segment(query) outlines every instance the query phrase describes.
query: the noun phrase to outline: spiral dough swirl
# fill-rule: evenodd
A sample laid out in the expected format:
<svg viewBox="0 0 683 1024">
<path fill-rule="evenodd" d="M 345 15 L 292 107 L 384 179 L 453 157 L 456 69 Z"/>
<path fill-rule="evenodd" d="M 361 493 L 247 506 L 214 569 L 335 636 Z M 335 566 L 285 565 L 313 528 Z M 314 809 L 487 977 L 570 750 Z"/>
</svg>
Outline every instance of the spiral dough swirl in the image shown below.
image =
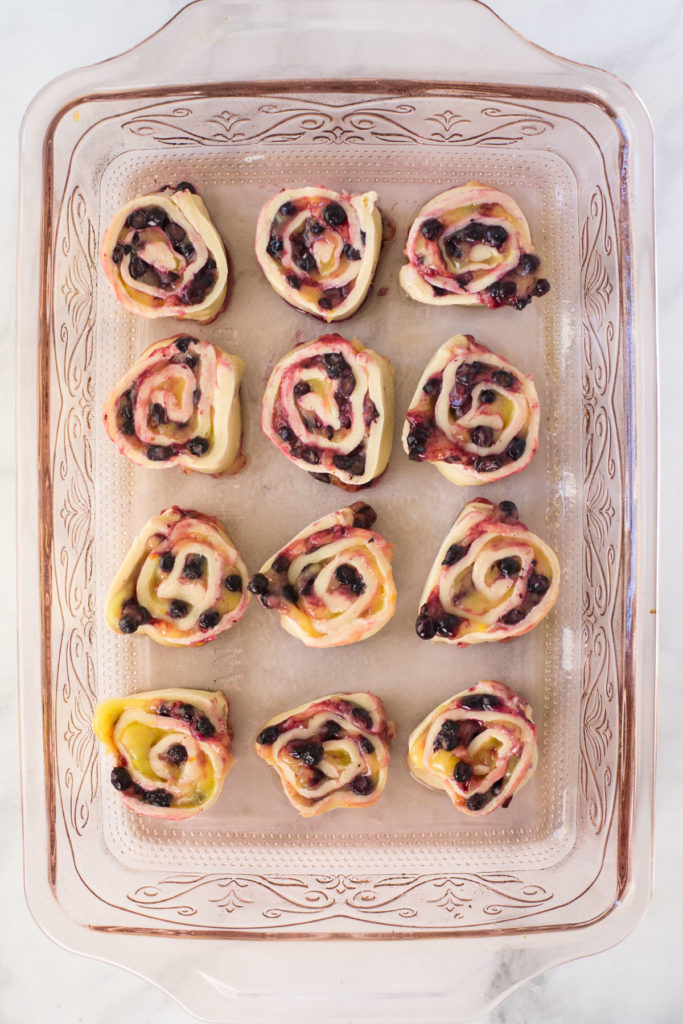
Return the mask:
<svg viewBox="0 0 683 1024">
<path fill-rule="evenodd" d="M 368 486 L 384 472 L 391 452 L 394 415 L 394 377 L 390 362 L 356 340 L 349 341 L 336 334 L 329 334 L 295 348 L 281 359 L 272 371 L 264 396 L 262 408 L 262 429 L 266 435 L 291 462 L 320 479 L 350 491 Z"/>
<path fill-rule="evenodd" d="M 457 809 L 471 816 L 483 816 L 509 804 L 515 792 L 528 782 L 536 769 L 538 754 L 536 731 L 529 703 L 505 685 L 495 681 L 482 681 L 446 701 L 429 714 L 412 733 L 409 740 L 408 763 L 411 773 L 427 786 L 445 791 Z"/>
<path fill-rule="evenodd" d="M 234 761 L 231 751 L 232 732 L 228 723 L 228 703 L 222 693 L 188 689 L 170 689 L 133 694 L 104 701 L 97 706 L 93 722 L 94 733 L 117 762 L 110 776 L 111 784 L 128 807 L 140 814 L 175 820 L 187 818 L 211 807 L 220 796 L 224 781 Z"/>
<path fill-rule="evenodd" d="M 277 771 L 288 799 L 303 817 L 309 817 L 324 813 L 337 807 L 357 808 L 371 805 L 379 798 L 386 784 L 389 755 L 388 741 L 395 735 L 395 723 L 388 721 L 382 701 L 370 693 L 331 694 L 271 718 L 258 734 L 255 747 L 258 754 Z"/>
<path fill-rule="evenodd" d="M 465 505 L 443 543 L 428 577 L 421 597 L 416 629 L 422 639 L 455 644 L 460 647 L 522 635 L 537 625 L 549 612 L 557 599 L 560 577 L 559 562 L 551 548 L 519 522 L 517 509 L 512 502 L 504 501 L 497 506 L 486 499 L 479 498 Z"/>
<path fill-rule="evenodd" d="M 277 610 L 282 627 L 309 647 L 327 648 L 350 644 L 371 637 L 386 624 L 395 611 L 396 592 L 391 568 L 392 546 L 378 533 L 371 530 L 377 515 L 370 506 L 357 502 L 311 524 L 268 561 L 249 583 L 249 590 L 258 595 L 264 607 Z"/>
<path fill-rule="evenodd" d="M 476 342 L 471 335 L 459 335 L 442 345 L 425 369 L 406 416 L 403 433 L 403 445 L 411 460 L 431 462 L 446 478 L 462 486 L 492 482 L 518 472 L 527 466 L 537 451 L 540 414 L 540 408 L 533 380 L 519 371 L 504 359 Z"/>
<path fill-rule="evenodd" d="M 174 506 L 151 518 L 136 539 L 112 583 L 106 603 L 106 615 L 109 626 L 119 634 L 146 634 L 159 643 L 172 646 L 194 646 L 206 643 L 234 625 L 243 615 L 250 598 L 247 590 L 248 574 L 242 559 L 221 524 L 215 518 Z"/>
<path fill-rule="evenodd" d="M 476 182 L 470 182 L 440 194 L 428 202 L 420 211 L 409 232 L 405 252 L 409 262 L 399 271 L 399 281 L 405 293 L 417 301 L 434 305 L 482 305 L 492 308 L 508 305 L 521 310 L 535 297 L 544 296 L 550 289 L 549 281 L 536 275 L 541 262 L 534 252 L 527 220 L 516 202 L 507 194 Z"/>
<path fill-rule="evenodd" d="M 211 220 L 205 204 L 189 182 L 181 182 L 175 189 L 170 186 L 130 201 L 117 212 L 104 235 L 100 255 L 102 267 L 119 301 L 130 312 L 149 318 L 170 317 L 193 320 L 205 324 L 215 319 L 225 304 L 228 280 L 228 265 L 225 247 Z"/>
<path fill-rule="evenodd" d="M 218 475 L 236 473 L 246 461 L 240 453 L 241 439 L 240 383 L 244 369 L 243 361 L 211 344 L 182 334 L 153 343 L 136 361 L 105 401 L 104 422 L 107 434 L 125 456 L 135 464 L 155 469 L 177 466 L 184 470 Z"/>
<path fill-rule="evenodd" d="M 328 322 L 346 319 L 359 308 L 368 292 L 378 259 L 382 237 L 381 217 L 376 205 L 376 192 L 353 196 L 317 186 L 296 189 L 285 189 L 267 201 L 258 218 L 255 245 L 257 259 L 268 281 L 276 292 L 291 305 Z"/>
</svg>

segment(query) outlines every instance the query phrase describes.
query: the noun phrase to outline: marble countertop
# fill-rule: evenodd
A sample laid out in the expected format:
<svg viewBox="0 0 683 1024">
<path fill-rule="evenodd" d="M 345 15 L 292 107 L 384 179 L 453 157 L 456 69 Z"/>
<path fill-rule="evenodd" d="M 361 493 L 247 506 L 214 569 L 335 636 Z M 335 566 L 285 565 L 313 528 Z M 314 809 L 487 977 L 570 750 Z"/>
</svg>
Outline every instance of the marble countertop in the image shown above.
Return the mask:
<svg viewBox="0 0 683 1024">
<path fill-rule="evenodd" d="M 568 4 L 562 0 L 490 0 L 490 6 L 522 33 L 553 52 L 612 71 L 633 86 L 648 107 L 655 126 L 657 153 L 657 208 L 660 323 L 662 466 L 661 550 L 659 755 L 655 892 L 649 911 L 634 933 L 613 950 L 550 970 L 515 992 L 486 1018 L 486 1024 L 616 1022 L 666 1024 L 681 1020 L 683 974 L 672 962 L 680 944 L 678 915 L 683 897 L 678 845 L 683 843 L 683 818 L 680 811 L 680 771 L 676 748 L 683 710 L 683 689 L 676 682 L 682 650 L 674 638 L 682 633 L 675 616 L 681 589 L 677 574 L 683 557 L 678 511 L 683 504 L 683 478 L 674 469 L 682 461 L 674 423 L 678 384 L 683 377 L 683 347 L 680 342 L 683 284 L 675 250 L 680 229 L 675 218 L 683 188 L 683 108 L 679 89 L 683 36 L 683 9 L 677 0 L 654 0 L 649 4 L 627 0 L 604 0 L 599 4 Z M 0 751 L 0 805 L 4 808 L 0 833 L 0 881 L 5 923 L 0 941 L 0 1023 L 5 1024 L 73 1024 L 74 1020 L 98 1024 L 135 1024 L 158 1019 L 167 1024 L 187 1024 L 192 1018 L 164 994 L 138 978 L 112 966 L 77 957 L 52 943 L 32 921 L 23 897 L 17 730 L 14 589 L 10 584 L 3 593 L 0 638 L 5 655 L 0 666 L 0 711 L 6 724 Z M 115 5 L 74 0 L 24 0 L 22 5 L 5 5 L 0 43 L 0 106 L 4 136 L 0 157 L 4 186 L 0 194 L 0 214 L 5 242 L 0 249 L 1 279 L 13 281 L 16 223 L 18 127 L 25 108 L 41 86 L 67 70 L 107 58 L 139 42 L 183 6 L 181 0 L 121 0 Z M 14 456 L 8 443 L 0 456 L 0 528 L 9 537 L 14 527 Z M 0 323 L 0 343 L 8 380 L 14 361 L 13 305 Z M 14 435 L 12 402 L 0 403 L 0 424 L 7 439 Z"/>
</svg>

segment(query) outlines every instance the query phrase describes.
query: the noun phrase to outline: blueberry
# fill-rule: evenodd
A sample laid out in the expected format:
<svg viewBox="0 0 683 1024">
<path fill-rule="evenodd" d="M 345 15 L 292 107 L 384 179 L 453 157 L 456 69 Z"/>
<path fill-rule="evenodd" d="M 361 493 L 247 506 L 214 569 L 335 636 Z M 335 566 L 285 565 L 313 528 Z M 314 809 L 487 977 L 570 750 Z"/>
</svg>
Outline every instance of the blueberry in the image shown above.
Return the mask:
<svg viewBox="0 0 683 1024">
<path fill-rule="evenodd" d="M 289 275 L 287 278 L 287 282 L 291 288 L 295 290 L 299 290 L 301 288 L 302 284 L 301 280 L 297 276 L 293 275 Z"/>
<path fill-rule="evenodd" d="M 504 783 L 502 779 L 500 779 L 496 782 L 495 782 L 488 792 L 491 796 L 496 797 L 499 795 L 503 788 Z"/>
<path fill-rule="evenodd" d="M 265 728 L 258 734 L 256 742 L 260 745 L 272 745 L 277 739 L 280 733 L 279 726 L 269 726 Z"/>
<path fill-rule="evenodd" d="M 152 426 L 157 427 L 158 425 L 168 423 L 168 419 L 166 411 L 160 403 L 153 403 L 149 412 L 149 420 Z"/>
<path fill-rule="evenodd" d="M 475 460 L 474 465 L 476 472 L 481 473 L 495 472 L 501 468 L 502 464 L 500 457 L 496 456 L 490 457 L 482 457 Z"/>
<path fill-rule="evenodd" d="M 373 744 L 364 736 L 359 736 L 359 746 L 362 752 L 366 754 L 371 754 L 375 752 L 375 748 Z"/>
<path fill-rule="evenodd" d="M 296 210 L 296 206 L 293 202 L 288 200 L 282 204 L 279 208 L 278 212 L 281 217 L 286 218 L 291 217 L 295 214 Z"/>
<path fill-rule="evenodd" d="M 473 274 L 471 272 L 467 272 L 463 274 L 456 276 L 456 281 L 460 288 L 465 289 L 471 282 L 473 278 Z"/>
<path fill-rule="evenodd" d="M 127 226 L 131 227 L 137 230 L 144 229 L 147 225 L 147 212 L 143 209 L 137 209 L 129 214 L 126 221 Z"/>
<path fill-rule="evenodd" d="M 424 640 L 430 640 L 436 635 L 436 624 L 434 620 L 428 616 L 424 615 L 420 615 L 417 620 L 416 625 L 416 632 L 419 637 Z"/>
<path fill-rule="evenodd" d="M 204 571 L 206 558 L 203 555 L 192 554 L 186 557 L 183 569 L 183 575 L 188 579 L 198 579 L 202 577 Z"/>
<path fill-rule="evenodd" d="M 444 558 L 441 564 L 449 566 L 460 560 L 466 552 L 466 548 L 456 544 L 452 544 L 447 550 Z"/>
<path fill-rule="evenodd" d="M 162 788 L 158 788 L 150 791 L 147 791 L 144 797 L 144 802 L 153 806 L 162 807 L 170 807 L 173 800 L 172 794 L 168 791 Z"/>
<path fill-rule="evenodd" d="M 518 559 L 514 557 L 507 557 L 499 560 L 497 563 L 498 568 L 503 576 L 507 578 L 518 575 L 521 568 L 521 565 Z"/>
<path fill-rule="evenodd" d="M 487 426 L 478 426 L 473 428 L 470 434 L 471 443 L 478 447 L 488 448 L 493 444 L 494 438 L 494 433 L 492 428 Z"/>
<path fill-rule="evenodd" d="M 485 389 L 480 392 L 479 397 L 480 403 L 485 404 L 492 404 L 496 399 L 496 392 L 490 389 Z"/>
<path fill-rule="evenodd" d="M 204 738 L 211 738 L 215 733 L 215 728 L 212 722 L 207 716 L 201 715 L 196 718 L 193 722 L 193 727 L 198 734 Z"/>
<path fill-rule="evenodd" d="M 299 381 L 293 386 L 293 391 L 294 395 L 298 398 L 302 397 L 310 392 L 311 388 L 307 381 Z"/>
<path fill-rule="evenodd" d="M 436 218 L 427 218 L 422 224 L 420 230 L 425 238 L 432 241 L 437 239 L 442 233 L 444 229 L 444 226 L 441 221 Z"/>
<path fill-rule="evenodd" d="M 349 787 L 352 792 L 358 795 L 365 796 L 372 792 L 374 788 L 374 784 L 371 777 L 367 775 L 358 775 L 349 783 Z"/>
<path fill-rule="evenodd" d="M 354 566 L 344 563 L 336 568 L 335 573 L 335 577 L 340 584 L 354 589 L 362 585 L 362 590 L 357 590 L 354 592 L 362 592 L 365 588 L 365 584 L 357 570 Z"/>
<path fill-rule="evenodd" d="M 156 462 L 166 461 L 174 456 L 175 450 L 173 446 L 155 445 L 150 445 L 146 451 L 146 456 L 148 460 Z"/>
<path fill-rule="evenodd" d="M 119 628 L 122 633 L 127 634 L 133 634 L 142 625 L 150 622 L 150 616 L 148 610 L 134 601 L 128 601 L 122 608 L 123 613 L 119 621 Z"/>
<path fill-rule="evenodd" d="M 272 235 L 267 245 L 266 251 L 271 257 L 275 258 L 283 249 L 283 241 L 279 236 Z"/>
<path fill-rule="evenodd" d="M 480 811 L 486 802 L 486 798 L 484 794 L 479 793 L 475 793 L 466 800 L 466 805 L 470 811 Z"/>
<path fill-rule="evenodd" d="M 186 232 L 182 226 L 174 222 L 170 222 L 165 228 L 165 232 L 172 242 L 181 242 L 186 236 Z"/>
<path fill-rule="evenodd" d="M 330 310 L 332 309 L 332 300 L 324 295 L 320 299 L 319 297 L 317 304 L 321 309 Z"/>
<path fill-rule="evenodd" d="M 148 264 L 143 260 L 136 256 L 132 256 L 129 262 L 129 272 L 131 277 L 135 280 L 141 278 L 144 274 L 148 267 Z"/>
<path fill-rule="evenodd" d="M 484 241 L 486 245 L 499 249 L 503 246 L 508 237 L 508 233 L 504 227 L 496 225 L 490 225 L 486 227 L 484 235 Z"/>
<path fill-rule="evenodd" d="M 178 715 L 183 721 L 187 722 L 191 722 L 195 714 L 195 710 L 194 706 L 188 703 L 183 703 L 180 707 Z"/>
<path fill-rule="evenodd" d="M 166 224 L 168 220 L 168 217 L 165 211 L 160 207 L 149 207 L 146 213 L 147 225 L 152 226 L 158 226 L 163 228 Z"/>
<path fill-rule="evenodd" d="M 205 454 L 209 448 L 209 441 L 205 438 L 198 436 L 187 442 L 187 447 L 192 455 L 199 457 Z"/>
<path fill-rule="evenodd" d="M 366 709 L 356 705 L 351 708 L 351 717 L 364 728 L 368 731 L 372 729 L 373 722 L 371 714 Z"/>
<path fill-rule="evenodd" d="M 514 308 L 518 310 L 522 310 L 528 305 L 531 300 L 530 298 L 522 297 L 518 297 L 515 302 Z"/>
<path fill-rule="evenodd" d="M 338 739 L 342 732 L 341 725 L 333 720 L 328 720 L 323 724 L 321 732 L 321 737 L 324 741 Z"/>
<path fill-rule="evenodd" d="M 256 573 L 249 582 L 247 589 L 252 593 L 258 595 L 266 594 L 268 587 L 268 579 L 263 573 Z"/>
<path fill-rule="evenodd" d="M 333 227 L 338 227 L 347 222 L 347 216 L 345 211 L 341 205 L 337 203 L 330 203 L 323 209 L 323 220 L 329 225 Z"/>
<path fill-rule="evenodd" d="M 175 561 L 174 555 L 170 552 L 165 552 L 161 557 L 159 561 L 159 568 L 165 573 L 170 573 L 174 567 Z"/>
<path fill-rule="evenodd" d="M 198 624 L 201 630 L 206 631 L 213 629 L 217 625 L 221 618 L 221 614 L 215 609 L 208 609 L 201 613 L 198 619 Z"/>
<path fill-rule="evenodd" d="M 340 352 L 330 352 L 323 354 L 322 359 L 327 375 L 331 379 L 338 379 L 344 376 L 348 376 L 352 373 L 351 368 Z"/>
<path fill-rule="evenodd" d="M 486 232 L 483 224 L 473 221 L 459 232 L 463 240 L 471 244 L 475 244 L 481 242 L 484 238 Z"/>
<path fill-rule="evenodd" d="M 306 273 L 312 273 L 318 268 L 314 257 L 309 251 L 304 249 L 297 256 L 295 262 L 300 269 Z"/>
<path fill-rule="evenodd" d="M 516 294 L 516 287 L 513 281 L 508 280 L 495 282 L 486 289 L 488 292 L 497 302 L 502 303 L 506 302 Z"/>
<path fill-rule="evenodd" d="M 473 770 L 470 764 L 461 760 L 456 764 L 453 774 L 455 781 L 462 783 L 468 782 L 472 778 Z"/>
<path fill-rule="evenodd" d="M 282 596 L 284 600 L 291 604 L 296 604 L 298 601 L 298 595 L 297 591 L 294 586 L 288 583 L 283 587 L 282 592 Z"/>
<path fill-rule="evenodd" d="M 503 370 L 496 370 L 492 375 L 492 380 L 502 388 L 510 389 L 515 385 L 516 381 L 515 377 L 507 371 Z"/>
<path fill-rule="evenodd" d="M 304 447 L 300 454 L 300 458 L 307 463 L 313 465 L 319 464 L 320 460 L 320 455 L 318 451 L 311 447 Z"/>
<path fill-rule="evenodd" d="M 120 264 L 124 254 L 124 250 L 122 244 L 116 244 L 112 252 L 112 260 L 116 265 Z"/>
<path fill-rule="evenodd" d="M 353 525 L 355 528 L 371 530 L 377 518 L 377 514 L 373 508 L 368 503 L 362 503 L 359 508 L 355 503 L 352 507 L 354 512 Z"/>
<path fill-rule="evenodd" d="M 550 289 L 550 285 L 547 279 L 541 278 L 536 281 L 533 289 L 532 294 L 537 297 L 541 297 L 548 293 Z"/>
<path fill-rule="evenodd" d="M 184 336 L 176 339 L 175 344 L 176 348 L 181 352 L 184 353 L 188 350 L 189 345 L 195 341 L 195 339 L 189 336 Z"/>
<path fill-rule="evenodd" d="M 313 220 L 309 220 L 307 223 L 307 227 L 311 234 L 315 236 L 318 236 L 323 233 L 325 229 L 323 225 L 319 221 Z"/>
<path fill-rule="evenodd" d="M 521 608 L 511 609 L 503 618 L 502 621 L 508 625 L 515 625 L 522 621 L 525 617 L 525 613 Z"/>
<path fill-rule="evenodd" d="M 526 442 L 524 438 L 518 437 L 511 441 L 507 448 L 506 455 L 513 461 L 518 460 L 524 453 L 526 446 Z"/>
<path fill-rule="evenodd" d="M 460 625 L 460 621 L 456 616 L 446 613 L 439 618 L 437 625 L 437 633 L 439 636 L 452 638 L 457 632 Z"/>
<path fill-rule="evenodd" d="M 550 585 L 550 580 L 545 575 L 539 574 L 532 574 L 528 581 L 527 588 L 529 593 L 541 595 L 545 594 Z"/>
<path fill-rule="evenodd" d="M 279 428 L 277 432 L 282 441 L 286 443 L 291 444 L 295 442 L 296 436 L 293 430 L 287 425 L 284 425 Z"/>
<path fill-rule="evenodd" d="M 540 259 L 535 254 L 525 253 L 521 257 L 517 267 L 517 273 L 521 276 L 526 276 L 532 274 L 540 266 Z"/>
<path fill-rule="evenodd" d="M 182 256 L 185 261 L 189 263 L 194 258 L 196 251 L 190 240 L 184 240 L 174 244 L 173 247 L 178 254 Z"/>
<path fill-rule="evenodd" d="M 289 752 L 293 758 L 299 760 L 304 764 L 310 767 L 315 767 L 322 759 L 324 753 L 323 748 L 319 743 L 312 742 L 310 743 L 302 743 L 291 746 Z"/>
<path fill-rule="evenodd" d="M 458 722 L 450 719 L 444 722 L 434 742 L 434 750 L 443 749 L 449 751 L 455 749 L 459 744 L 460 726 Z"/>
<path fill-rule="evenodd" d="M 442 384 L 442 379 L 438 377 L 432 377 L 425 382 L 422 389 L 424 393 L 432 397 L 437 396 L 440 392 Z"/>
<path fill-rule="evenodd" d="M 178 766 L 185 762 L 188 756 L 186 747 L 179 743 L 174 743 L 165 752 L 164 757 L 173 764 Z"/>
<path fill-rule="evenodd" d="M 517 520 L 519 517 L 518 509 L 515 503 L 507 500 L 499 502 L 498 507 L 505 518 L 511 518 Z"/>
<path fill-rule="evenodd" d="M 493 694 L 487 693 L 474 693 L 476 694 L 467 695 L 461 698 L 460 702 L 461 706 L 470 710 L 480 710 L 489 711 L 499 707 L 501 703 L 500 699 Z"/>
<path fill-rule="evenodd" d="M 343 255 L 350 261 L 359 261 L 361 258 L 360 252 L 348 243 L 343 246 Z"/>
<path fill-rule="evenodd" d="M 277 573 L 282 573 L 286 572 L 290 564 L 290 560 L 280 553 L 272 562 L 272 570 Z"/>
<path fill-rule="evenodd" d="M 241 592 L 243 588 L 243 582 L 241 576 L 238 574 L 231 574 L 225 578 L 225 586 L 228 591 L 233 592 Z"/>
<path fill-rule="evenodd" d="M 180 182 L 175 186 L 175 192 L 183 191 L 187 191 L 193 194 L 196 194 L 196 190 L 193 185 L 189 182 L 184 180 Z"/>
<path fill-rule="evenodd" d="M 187 615 L 189 608 L 188 603 L 179 599 L 175 599 L 170 602 L 169 609 L 169 614 L 172 619 L 180 619 Z"/>
<path fill-rule="evenodd" d="M 448 257 L 452 260 L 458 260 L 462 258 L 463 252 L 458 243 L 458 241 L 455 235 L 449 235 L 444 242 L 444 249 Z"/>
<path fill-rule="evenodd" d="M 118 766 L 112 769 L 110 778 L 112 786 L 119 791 L 124 791 L 130 788 L 132 781 L 131 775 L 125 767 Z"/>
</svg>

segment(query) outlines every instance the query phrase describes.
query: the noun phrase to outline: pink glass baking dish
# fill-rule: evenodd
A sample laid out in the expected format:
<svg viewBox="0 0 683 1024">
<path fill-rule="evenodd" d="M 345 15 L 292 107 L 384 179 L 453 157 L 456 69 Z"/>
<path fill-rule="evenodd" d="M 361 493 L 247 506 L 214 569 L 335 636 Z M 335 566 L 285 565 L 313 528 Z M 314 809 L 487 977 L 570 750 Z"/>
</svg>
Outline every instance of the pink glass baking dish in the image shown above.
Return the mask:
<svg viewBox="0 0 683 1024">
<path fill-rule="evenodd" d="M 651 128 L 641 102 L 613 76 L 559 59 L 522 39 L 482 4 L 465 0 L 349 0 L 344 5 L 208 0 L 190 6 L 133 51 L 54 81 L 31 104 L 23 128 L 18 318 L 20 591 L 20 644 L 26 882 L 30 907 L 44 930 L 65 946 L 141 973 L 206 1021 L 271 1020 L 286 1000 L 333 1020 L 471 1020 L 529 977 L 554 964 L 603 949 L 624 937 L 644 912 L 651 885 L 654 754 L 657 432 Z M 382 254 L 371 297 L 341 331 L 392 358 L 397 380 L 397 433 L 389 471 L 366 496 L 378 512 L 378 527 L 395 545 L 397 614 L 376 638 L 338 651 L 310 651 L 288 637 L 254 601 L 241 624 L 201 650 L 172 650 L 110 634 L 102 613 L 107 587 L 130 542 L 148 516 L 173 503 L 216 514 L 224 521 L 252 572 L 306 523 L 344 504 L 344 496 L 292 468 L 259 432 L 259 403 L 270 368 L 289 347 L 325 332 L 318 324 L 280 302 L 262 277 L 252 250 L 257 210 L 279 187 L 311 183 L 358 191 L 374 188 L 397 233 Z M 460 651 L 420 642 L 413 631 L 418 596 L 434 555 L 468 494 L 403 455 L 399 440 L 403 416 L 423 367 L 440 343 L 466 331 L 535 377 L 543 410 L 540 452 L 524 473 L 481 489 L 486 498 L 515 500 L 522 520 L 556 549 L 564 572 L 560 599 L 550 616 L 528 636 Z M 248 364 L 242 392 L 247 469 L 224 481 L 131 467 L 103 435 L 103 399 L 146 344 L 176 332 L 175 321 L 141 321 L 118 307 L 97 263 L 100 238 L 115 209 L 132 196 L 182 178 L 198 185 L 230 250 L 234 288 L 229 307 L 212 325 L 188 331 L 238 354 Z M 111 765 L 96 747 L 90 724 L 97 700 L 133 690 L 188 684 L 223 690 L 231 701 L 237 762 L 219 802 L 203 816 L 178 824 L 138 818 L 122 809 L 106 780 Z M 474 179 L 509 191 L 524 209 L 553 290 L 523 312 L 426 308 L 406 298 L 396 285 L 406 231 L 421 204 L 446 187 Z M 299 821 L 250 744 L 267 717 L 326 692 L 366 688 L 380 695 L 398 726 L 386 792 L 372 809 Z M 444 796 L 416 785 L 405 766 L 407 735 L 438 702 L 486 677 L 502 679 L 531 701 L 539 731 L 540 769 L 507 810 L 475 822 L 456 814 Z M 306 987 L 292 986 L 305 958 Z"/>
</svg>

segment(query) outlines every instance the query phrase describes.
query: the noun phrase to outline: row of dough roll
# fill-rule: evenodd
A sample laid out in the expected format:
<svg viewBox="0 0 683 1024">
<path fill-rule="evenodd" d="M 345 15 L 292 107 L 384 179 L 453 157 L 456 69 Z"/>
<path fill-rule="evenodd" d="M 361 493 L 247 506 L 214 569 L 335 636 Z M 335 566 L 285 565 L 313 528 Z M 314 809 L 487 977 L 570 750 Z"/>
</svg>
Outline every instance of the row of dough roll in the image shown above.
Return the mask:
<svg viewBox="0 0 683 1024">
<path fill-rule="evenodd" d="M 404 251 L 408 261 L 399 272 L 399 283 L 408 297 L 426 304 L 525 308 L 533 298 L 545 295 L 551 286 L 539 273 L 540 260 L 535 252 L 527 220 L 514 198 L 499 190 L 473 181 L 439 194 L 421 208 L 411 226 Z M 168 316 L 209 324 L 228 302 L 229 266 L 226 248 L 211 219 L 207 207 L 191 183 L 185 181 L 130 200 L 114 216 L 102 239 L 100 262 L 118 300 L 131 312 L 149 318 Z M 258 217 L 255 236 L 255 255 L 266 279 L 276 293 L 295 308 L 330 323 L 348 318 L 359 309 L 367 296 L 379 258 L 384 230 L 376 191 L 355 195 L 322 187 L 285 188 L 267 200 Z"/>
<path fill-rule="evenodd" d="M 96 709 L 93 726 L 96 735 L 115 762 L 109 776 L 111 785 L 128 808 L 140 814 L 172 820 L 186 819 L 216 804 L 234 761 L 228 701 L 221 692 L 180 688 L 137 693 L 101 702 Z M 304 818 L 341 808 L 364 808 L 376 803 L 386 786 L 390 756 L 389 744 L 397 732 L 380 699 L 369 692 L 331 694 L 271 717 L 258 732 L 254 746 L 259 756 L 276 771 L 288 800 Z M 534 774 L 538 754 L 536 730 L 528 702 L 503 683 L 486 680 L 448 699 L 428 714 L 410 735 L 407 759 L 412 776 L 429 787 L 443 790 L 458 810 L 471 817 L 481 817 L 509 804 L 513 796 Z"/>
<path fill-rule="evenodd" d="M 294 348 L 279 360 L 270 375 L 262 401 L 261 426 L 266 436 L 290 462 L 324 482 L 352 491 L 370 486 L 384 474 L 391 452 L 394 422 L 394 373 L 390 361 L 355 339 L 350 341 L 337 334 L 327 334 Z M 139 357 L 107 397 L 104 410 L 105 430 L 120 452 L 137 465 L 153 469 L 173 467 L 216 476 L 237 473 L 244 464 L 240 388 L 245 363 L 209 342 L 181 334 L 152 343 Z M 432 463 L 448 480 L 460 485 L 481 485 L 518 473 L 530 463 L 538 448 L 540 406 L 532 378 L 467 335 L 457 335 L 440 347 L 424 369 L 405 417 L 402 440 L 404 449 L 412 461 Z"/>
</svg>

